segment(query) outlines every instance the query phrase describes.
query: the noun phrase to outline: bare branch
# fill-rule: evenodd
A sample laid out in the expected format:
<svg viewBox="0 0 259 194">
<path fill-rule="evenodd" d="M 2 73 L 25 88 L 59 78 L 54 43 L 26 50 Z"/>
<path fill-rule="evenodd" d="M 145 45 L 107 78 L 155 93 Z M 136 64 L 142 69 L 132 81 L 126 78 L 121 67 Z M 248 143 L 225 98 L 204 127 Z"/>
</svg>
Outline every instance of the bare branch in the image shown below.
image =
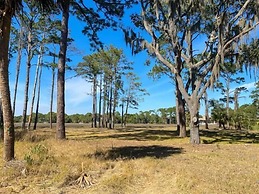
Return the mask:
<svg viewBox="0 0 259 194">
<path fill-rule="evenodd" d="M 246 8 L 251 1 L 252 0 L 247 0 L 243 6 L 239 11 L 235 17 L 231 20 L 230 21 L 229 23 L 234 23 L 244 12 Z"/>
<path fill-rule="evenodd" d="M 232 43 L 234 43 L 232 42 L 243 36 L 251 31 L 256 28 L 257 25 L 259 25 L 259 22 L 256 23 L 256 24 L 249 28 L 243 31 L 231 39 L 227 42 L 225 44 L 223 48 L 224 50 Z"/>
</svg>

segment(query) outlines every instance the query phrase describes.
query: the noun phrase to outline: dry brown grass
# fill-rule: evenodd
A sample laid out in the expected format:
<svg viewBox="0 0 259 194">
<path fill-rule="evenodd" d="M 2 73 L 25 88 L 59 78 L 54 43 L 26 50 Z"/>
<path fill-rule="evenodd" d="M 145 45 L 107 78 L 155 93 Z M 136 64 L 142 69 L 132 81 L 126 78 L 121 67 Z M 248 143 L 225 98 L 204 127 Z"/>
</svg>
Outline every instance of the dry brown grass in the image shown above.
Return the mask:
<svg viewBox="0 0 259 194">
<path fill-rule="evenodd" d="M 46 193 L 51 194 L 72 193 L 120 194 L 141 193 L 145 194 L 168 193 L 191 194 L 212 193 L 259 193 L 259 133 L 229 131 L 225 132 L 215 130 L 207 131 L 202 131 L 202 138 L 203 144 L 196 146 L 190 145 L 188 137 L 183 139 L 176 137 L 176 133 L 171 127 L 161 126 L 132 126 L 125 129 L 108 130 L 104 129 L 92 129 L 85 127 L 75 128 L 67 127 L 67 141 L 56 141 L 54 138 L 55 132 L 45 128 L 25 134 L 20 133 L 15 148 L 17 161 L 6 164 L 1 160 L 0 165 L 0 193 Z M 1 153 L 3 148 L 1 143 L 0 149 Z M 86 179 L 77 179 L 82 177 Z"/>
</svg>

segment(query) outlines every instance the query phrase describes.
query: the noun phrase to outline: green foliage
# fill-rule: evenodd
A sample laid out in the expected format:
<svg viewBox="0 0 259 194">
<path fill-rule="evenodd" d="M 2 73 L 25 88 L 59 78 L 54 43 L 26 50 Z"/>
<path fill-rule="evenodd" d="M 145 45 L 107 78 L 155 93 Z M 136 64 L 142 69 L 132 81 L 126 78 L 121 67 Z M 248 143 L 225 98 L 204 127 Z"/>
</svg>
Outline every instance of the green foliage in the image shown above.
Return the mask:
<svg viewBox="0 0 259 194">
<path fill-rule="evenodd" d="M 210 103 L 210 107 L 212 107 L 211 114 L 212 120 L 218 122 L 220 128 L 223 124 L 223 128 L 229 118 L 227 116 L 226 108 L 223 106 L 225 105 L 216 100 L 211 100 Z"/>
<path fill-rule="evenodd" d="M 258 119 L 259 117 L 259 81 L 255 83 L 256 88 L 255 86 L 255 88 L 251 93 L 250 97 L 252 100 L 253 105 L 256 107 L 256 114 Z"/>
<path fill-rule="evenodd" d="M 241 48 L 241 51 L 239 59 L 240 63 L 240 64 L 244 65 L 244 66 L 246 70 L 250 70 L 253 69 L 258 68 L 259 60 L 259 39 L 252 39 L 252 41 L 251 42 L 247 44 L 243 44 Z M 255 70 L 255 72 L 255 78 L 257 75 Z M 251 76 L 251 73 L 250 74 Z"/>
<path fill-rule="evenodd" d="M 236 129 L 253 129 L 253 126 L 256 126 L 257 122 L 256 114 L 256 110 L 257 108 L 253 104 L 249 105 L 250 104 L 244 104 L 246 105 L 242 105 L 237 111 L 231 111 L 231 115 L 232 125 L 235 126 Z"/>
<path fill-rule="evenodd" d="M 41 144 L 38 144 L 36 145 L 30 149 L 28 153 L 25 154 L 24 159 L 28 165 L 40 165 L 44 162 L 43 161 L 48 159 L 49 157 L 48 152 L 49 154 L 49 152 L 48 148 Z"/>
<path fill-rule="evenodd" d="M 256 113 L 257 109 L 255 105 L 253 104 L 245 104 L 241 106 L 236 110 L 234 110 L 230 109 L 230 113 L 227 117 L 227 112 L 225 106 L 224 108 L 224 104 L 216 100 L 211 100 L 210 103 L 211 108 L 212 106 L 211 114 L 212 120 L 218 122 L 220 127 L 223 125 L 224 126 L 229 121 L 231 126 L 235 128 L 236 129 L 252 129 L 256 128 L 257 122 L 257 118 Z"/>
</svg>

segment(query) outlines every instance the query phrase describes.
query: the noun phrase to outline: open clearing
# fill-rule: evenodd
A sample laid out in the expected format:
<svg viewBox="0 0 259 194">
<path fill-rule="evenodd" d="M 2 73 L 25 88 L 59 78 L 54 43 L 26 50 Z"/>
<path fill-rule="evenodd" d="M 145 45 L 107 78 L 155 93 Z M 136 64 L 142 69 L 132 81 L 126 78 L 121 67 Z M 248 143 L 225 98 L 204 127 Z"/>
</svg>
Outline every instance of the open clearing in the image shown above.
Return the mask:
<svg viewBox="0 0 259 194">
<path fill-rule="evenodd" d="M 16 160 L 5 164 L 1 159 L 0 164 L 0 193 L 29 193 L 36 194 L 93 193 L 115 194 L 132 193 L 155 194 L 162 193 L 197 194 L 240 193 L 252 194 L 259 193 L 259 132 L 233 131 L 201 130 L 202 145 L 189 145 L 189 138 L 177 138 L 174 126 L 152 126 L 148 125 L 136 126 L 130 126 L 125 129 L 119 128 L 113 130 L 103 129 L 94 129 L 81 125 L 76 128 L 72 126 L 67 127 L 67 141 L 55 141 L 55 131 L 47 128 L 42 128 L 36 131 L 31 131 L 25 135 L 17 132 L 17 141 L 15 146 Z M 3 146 L 1 142 L 0 151 L 2 152 Z"/>
</svg>

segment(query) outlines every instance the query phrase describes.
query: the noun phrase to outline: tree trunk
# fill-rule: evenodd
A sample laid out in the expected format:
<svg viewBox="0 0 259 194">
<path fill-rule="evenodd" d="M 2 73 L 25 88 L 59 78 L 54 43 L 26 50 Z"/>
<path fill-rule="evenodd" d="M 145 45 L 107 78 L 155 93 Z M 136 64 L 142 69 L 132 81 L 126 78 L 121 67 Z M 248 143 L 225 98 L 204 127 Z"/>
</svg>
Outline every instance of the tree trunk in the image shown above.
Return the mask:
<svg viewBox="0 0 259 194">
<path fill-rule="evenodd" d="M 97 110 L 96 112 L 97 108 L 96 106 L 97 104 L 97 75 L 94 75 L 93 82 L 93 94 L 92 92 L 93 97 L 92 112 L 92 128 L 96 128 L 97 126 L 97 112 L 96 114 Z"/>
<path fill-rule="evenodd" d="M 234 94 L 234 113 L 237 113 L 238 107 L 239 109 L 238 96 L 239 94 L 237 89 L 235 89 Z M 235 124 L 235 128 L 236 130 L 240 130 L 241 128 L 240 121 L 237 121 L 237 124 Z"/>
<path fill-rule="evenodd" d="M 231 128 L 230 127 L 229 118 L 229 100 L 230 96 L 229 98 L 230 92 L 230 77 L 228 77 L 226 81 L 227 82 L 226 85 L 226 105 L 227 119 L 227 129 Z"/>
<path fill-rule="evenodd" d="M 68 0 L 66 1 L 62 1 L 62 9 L 63 7 L 62 16 L 62 20 L 61 29 L 62 27 L 61 34 L 60 48 L 59 57 L 58 68 L 57 87 L 57 117 L 56 134 L 56 138 L 59 139 L 66 139 L 65 126 L 65 75 L 66 55 L 67 48 L 68 34 L 68 27 L 69 13 L 69 9 L 70 1 Z"/>
<path fill-rule="evenodd" d="M 52 122 L 53 105 L 54 92 L 55 78 L 55 69 L 56 68 L 52 67 L 52 79 L 51 88 L 51 92 L 50 107 L 50 116 L 49 120 L 50 124 L 50 129 L 52 129 L 53 125 L 52 127 L 53 120 Z M 54 58 L 54 63 L 55 61 L 55 56 Z"/>
<path fill-rule="evenodd" d="M 22 51 L 23 33 L 22 26 L 21 26 L 19 34 L 19 40 L 18 44 L 17 59 L 16 69 L 15 84 L 14 90 L 13 105 L 13 115 L 15 115 L 16 102 L 17 92 L 18 85 L 20 72 L 21 59 L 22 55 Z"/>
<path fill-rule="evenodd" d="M 101 114 L 102 108 L 101 110 L 102 98 L 102 75 L 100 75 L 100 79 L 99 90 L 99 111 L 98 124 L 98 128 L 100 128 L 101 127 L 102 119 L 101 120 L 102 116 Z"/>
<path fill-rule="evenodd" d="M 42 54 L 43 56 L 42 49 L 43 49 L 41 45 L 40 52 L 40 53 L 38 57 L 38 61 L 36 69 L 34 84 L 32 94 L 32 98 L 30 110 L 30 113 L 27 126 L 27 130 L 30 130 L 31 123 L 32 121 L 33 111 L 35 98 L 36 94 L 36 90 L 39 79 L 39 71 L 42 61 Z"/>
<path fill-rule="evenodd" d="M 188 110 L 190 111 L 190 143 L 194 144 L 198 144 L 200 143 L 199 128 L 199 122 L 198 109 L 196 108 L 197 104 L 193 104 L 193 109 Z"/>
<path fill-rule="evenodd" d="M 129 104 L 129 99 L 127 99 L 126 104 L 125 112 L 124 117 L 124 127 L 126 127 L 127 123 L 128 114 Z"/>
<path fill-rule="evenodd" d="M 9 161 L 13 159 L 14 159 L 14 141 L 15 137 L 14 130 L 14 125 L 12 109 L 10 96 L 9 81 L 9 75 L 8 68 L 9 64 L 8 57 L 8 52 L 10 35 L 11 21 L 12 15 L 11 11 L 7 6 L 7 10 L 5 10 L 5 15 L 0 15 L 0 30 L 1 28 L 0 40 L 0 91 L 2 98 L 3 109 L 4 131 L 4 149 L 3 147 L 4 152 L 3 156 L 5 161 Z"/>
<path fill-rule="evenodd" d="M 179 108 L 178 106 L 179 116 L 179 120 L 180 130 L 179 137 L 184 137 L 188 136 L 186 134 L 186 124 L 185 109 L 185 103 L 183 99 L 181 98 L 179 98 L 178 100 Z"/>
<path fill-rule="evenodd" d="M 208 97 L 207 92 L 204 93 L 205 103 L 205 129 L 209 129 L 208 123 L 209 119 L 209 110 Z"/>
<path fill-rule="evenodd" d="M 27 39 L 28 43 L 27 48 L 27 54 L 26 71 L 26 76 L 25 89 L 24 94 L 25 92 L 24 101 L 24 105 L 22 119 L 22 129 L 25 130 L 25 127 L 27 115 L 28 97 L 29 90 L 30 74 L 31 65 L 32 53 L 32 24 L 30 21 L 29 28 Z"/>
<path fill-rule="evenodd" d="M 124 126 L 125 128 L 127 124 L 128 112 L 129 107 L 130 103 L 130 94 L 131 90 L 130 92 L 130 86 L 128 92 L 128 93 L 126 97 L 126 104 L 124 118 Z"/>
<path fill-rule="evenodd" d="M 114 87 L 113 96 L 113 100 L 112 115 L 112 128 L 116 127 L 115 126 L 115 116 L 117 103 L 118 93 L 118 86 L 116 78 L 116 72 L 117 74 L 116 69 L 115 67 L 115 74 Z"/>
<path fill-rule="evenodd" d="M 115 126 L 115 120 L 116 106 L 116 99 L 115 95 L 116 97 L 116 92 L 114 92 L 113 106 L 112 115 L 112 128 L 116 127 Z"/>
<path fill-rule="evenodd" d="M 110 89 L 109 104 L 109 129 L 112 129 L 112 105 L 113 93 L 112 82 L 111 80 Z"/>
<path fill-rule="evenodd" d="M 4 140 L 4 129 L 3 126 L 4 128 L 3 121 L 3 115 L 2 102 L 2 98 L 0 94 L 0 140 Z"/>
<path fill-rule="evenodd" d="M 121 109 L 121 115 L 122 113 L 121 118 L 121 127 L 124 127 L 124 100 L 122 100 Z"/>
<path fill-rule="evenodd" d="M 104 78 L 104 83 L 103 96 L 103 100 L 102 115 L 102 126 L 103 128 L 107 127 L 105 125 L 107 117 L 106 114 L 107 99 L 107 83 L 105 79 L 105 75 Z"/>
<path fill-rule="evenodd" d="M 38 83 L 38 97 L 36 106 L 35 117 L 34 125 L 33 129 L 36 130 L 38 121 L 39 106 L 40 100 L 40 94 L 41 82 L 42 70 L 42 66 L 40 66 L 39 80 Z"/>
<path fill-rule="evenodd" d="M 184 137 L 188 136 L 186 134 L 186 125 L 185 108 L 185 102 L 182 97 L 182 95 L 179 89 L 177 82 L 176 83 L 176 102 L 177 100 L 176 104 L 177 126 L 177 130 L 179 133 L 179 137 Z"/>
</svg>

